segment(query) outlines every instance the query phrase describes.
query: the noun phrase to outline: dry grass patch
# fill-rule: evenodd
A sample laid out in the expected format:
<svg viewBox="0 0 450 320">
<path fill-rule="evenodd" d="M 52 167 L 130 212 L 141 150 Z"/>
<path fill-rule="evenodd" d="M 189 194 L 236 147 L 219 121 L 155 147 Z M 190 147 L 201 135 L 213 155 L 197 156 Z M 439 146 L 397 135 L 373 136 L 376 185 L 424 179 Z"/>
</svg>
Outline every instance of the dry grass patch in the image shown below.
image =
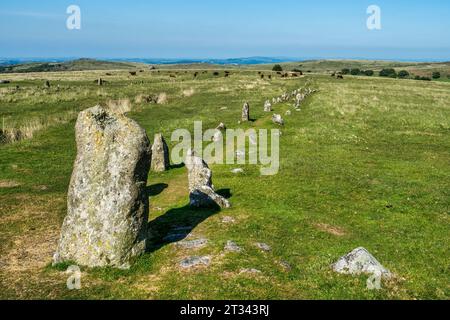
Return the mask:
<svg viewBox="0 0 450 320">
<path fill-rule="evenodd" d="M 11 180 L 0 180 L 0 188 L 12 188 L 20 186 L 21 184 L 15 181 Z"/>
<path fill-rule="evenodd" d="M 341 228 L 336 226 L 332 226 L 328 224 L 322 223 L 318 223 L 314 225 L 316 226 L 315 227 L 321 231 L 337 236 L 341 237 L 346 235 L 347 233 Z"/>
</svg>

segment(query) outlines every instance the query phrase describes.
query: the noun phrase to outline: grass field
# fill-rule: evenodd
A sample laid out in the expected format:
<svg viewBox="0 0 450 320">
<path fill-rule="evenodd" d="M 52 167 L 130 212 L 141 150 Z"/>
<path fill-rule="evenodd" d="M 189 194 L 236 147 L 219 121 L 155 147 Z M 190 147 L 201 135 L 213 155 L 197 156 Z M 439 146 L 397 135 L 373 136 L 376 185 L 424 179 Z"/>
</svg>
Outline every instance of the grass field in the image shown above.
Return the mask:
<svg viewBox="0 0 450 320">
<path fill-rule="evenodd" d="M 341 80 L 318 74 L 297 78 L 262 79 L 251 69 L 233 70 L 229 78 L 201 72 L 194 80 L 193 71 L 146 71 L 133 76 L 126 71 L 91 71 L 11 74 L 1 76 L 13 82 L 0 86 L 0 117 L 7 128 L 26 128 L 38 123 L 42 124 L 21 141 L 0 145 L 0 298 L 79 299 L 450 299 L 450 83 L 347 76 Z M 151 141 L 155 132 L 162 132 L 168 141 L 172 131 L 179 128 L 193 129 L 193 121 L 202 120 L 204 129 L 214 128 L 222 121 L 230 128 L 274 128 L 269 115 L 263 112 L 264 100 L 307 85 L 320 91 L 308 98 L 301 111 L 286 117 L 281 139 L 281 167 L 278 176 L 260 176 L 259 166 L 212 165 L 216 189 L 230 189 L 232 208 L 220 212 L 188 209 L 187 170 L 180 166 L 162 174 L 150 173 L 150 229 L 155 249 L 141 257 L 129 271 L 82 268 L 82 290 L 70 291 L 66 288 L 66 266 L 51 267 L 51 259 L 58 240 L 60 227 L 66 212 L 66 194 L 75 156 L 74 122 L 79 111 L 110 100 L 129 99 L 133 110 L 127 114 L 146 129 Z M 397 276 L 391 281 L 383 283 L 383 290 L 371 291 L 366 288 L 366 276 L 354 277 L 334 274 L 329 266 L 339 258 L 359 246 L 363 246 Z M 186 250 L 160 240 L 176 226 L 192 226 L 192 238 L 205 237 L 210 241 L 205 248 Z M 211 266 L 188 271 L 179 269 L 179 260 L 192 255 L 210 255 L 212 260 Z M 253 122 L 244 125 L 238 124 L 242 105 L 249 100 Z M 167 102 L 159 104 L 145 104 L 139 95 L 167 95 Z M 224 246 L 228 240 L 233 240 L 244 249 L 241 253 L 225 253 Z M 274 112 L 283 114 L 293 107 L 288 103 L 275 106 Z M 255 246 L 255 242 L 265 242 L 273 248 L 270 252 L 262 252 Z M 242 274 L 241 268 L 257 268 L 261 274 Z M 100 76 L 109 82 L 99 87 L 93 82 Z M 235 222 L 227 225 L 222 222 L 224 216 L 234 217 Z M 240 176 L 230 172 L 238 166 L 246 170 Z M 44 88 L 45 79 L 51 82 L 51 88 Z"/>
</svg>

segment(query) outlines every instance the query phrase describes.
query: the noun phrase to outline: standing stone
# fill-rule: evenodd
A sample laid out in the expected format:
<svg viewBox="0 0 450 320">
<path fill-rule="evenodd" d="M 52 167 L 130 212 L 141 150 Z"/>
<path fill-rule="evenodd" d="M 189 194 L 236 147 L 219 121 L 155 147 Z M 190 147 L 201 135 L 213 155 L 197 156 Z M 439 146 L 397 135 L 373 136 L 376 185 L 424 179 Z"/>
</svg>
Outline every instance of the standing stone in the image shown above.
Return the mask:
<svg viewBox="0 0 450 320">
<path fill-rule="evenodd" d="M 272 110 L 272 105 L 269 100 L 267 100 L 264 105 L 264 112 L 271 112 Z"/>
<path fill-rule="evenodd" d="M 102 78 L 98 78 L 97 83 L 98 86 L 102 86 L 104 82 Z"/>
<path fill-rule="evenodd" d="M 221 123 L 216 127 L 215 132 L 212 139 L 213 142 L 218 142 L 222 140 L 223 138 L 223 133 L 226 129 L 226 127 L 224 123 Z"/>
<path fill-rule="evenodd" d="M 151 170 L 155 172 L 163 172 L 169 169 L 170 166 L 169 151 L 167 144 L 164 138 L 161 133 L 157 133 L 159 134 L 155 134 L 154 141 L 152 148 Z"/>
<path fill-rule="evenodd" d="M 64 221 L 58 246 L 53 258 L 53 263 L 73 262 L 80 265 L 91 267 L 103 267 L 110 266 L 124 269 L 129 268 L 132 259 L 145 251 L 149 205 L 146 190 L 151 155 L 150 144 L 146 132 L 137 123 L 123 115 L 114 113 L 99 106 L 95 106 L 80 113 L 76 123 L 77 154 L 69 187 L 67 203 L 68 211 Z"/>
<path fill-rule="evenodd" d="M 282 115 L 276 114 L 275 113 L 272 117 L 272 121 L 276 124 L 283 126 L 284 125 L 284 121 L 281 116 Z"/>
<path fill-rule="evenodd" d="M 248 102 L 246 102 L 243 107 L 242 112 L 242 120 L 243 122 L 247 122 L 250 121 L 250 107 Z"/>
<path fill-rule="evenodd" d="M 212 183 L 212 172 L 204 160 L 195 155 L 194 151 L 189 150 L 186 159 L 185 163 L 188 170 L 188 174 L 190 198 L 190 205 L 193 207 L 209 207 L 215 205 L 217 205 L 222 208 L 229 208 L 231 205 L 228 200 L 214 192 L 214 187 Z"/>
</svg>

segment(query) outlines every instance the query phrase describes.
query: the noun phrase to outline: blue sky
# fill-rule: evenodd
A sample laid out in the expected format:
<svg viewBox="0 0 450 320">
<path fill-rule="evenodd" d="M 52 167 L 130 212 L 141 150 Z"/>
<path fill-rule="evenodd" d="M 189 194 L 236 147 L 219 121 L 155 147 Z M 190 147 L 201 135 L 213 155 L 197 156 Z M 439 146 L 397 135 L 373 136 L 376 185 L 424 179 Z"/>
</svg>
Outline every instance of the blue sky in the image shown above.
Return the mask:
<svg viewBox="0 0 450 320">
<path fill-rule="evenodd" d="M 313 1 L 289 0 L 133 0 L 126 1 L 49 0 L 23 0 L 19 1 L 0 1 L 0 57 L 32 57 L 189 58 L 220 58 L 260 56 L 344 58 L 425 59 L 435 59 L 450 60 L 450 1 L 438 0 L 370 0 L 317 0 Z M 366 26 L 366 8 L 373 3 L 381 8 L 382 29 L 370 31 Z M 67 30 L 66 25 L 66 9 L 73 3 L 81 8 L 81 30 Z"/>
</svg>

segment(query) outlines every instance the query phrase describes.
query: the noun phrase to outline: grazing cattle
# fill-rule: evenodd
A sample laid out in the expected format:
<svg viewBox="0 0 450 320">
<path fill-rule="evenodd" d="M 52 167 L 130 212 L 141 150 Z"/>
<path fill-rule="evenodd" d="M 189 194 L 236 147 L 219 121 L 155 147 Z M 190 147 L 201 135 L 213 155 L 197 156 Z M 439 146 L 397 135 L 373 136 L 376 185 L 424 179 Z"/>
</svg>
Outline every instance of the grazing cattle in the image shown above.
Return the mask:
<svg viewBox="0 0 450 320">
<path fill-rule="evenodd" d="M 272 79 L 272 76 L 270 75 L 267 76 L 269 77 L 267 78 Z"/>
<path fill-rule="evenodd" d="M 219 71 L 218 73 L 217 71 L 212 74 L 215 76 L 219 76 Z"/>
<path fill-rule="evenodd" d="M 8 80 L 0 80 L 0 84 L 8 84 L 11 82 Z"/>
<path fill-rule="evenodd" d="M 264 79 L 265 76 L 263 75 L 265 74 L 261 74 L 261 79 Z"/>
<path fill-rule="evenodd" d="M 138 73 L 134 71 L 130 71 L 129 74 L 132 76 L 136 76 L 137 74 Z"/>
<path fill-rule="evenodd" d="M 337 79 L 344 79 L 343 75 L 337 75 Z"/>
<path fill-rule="evenodd" d="M 196 78 L 198 76 L 198 72 L 195 72 L 194 74 L 194 78 Z"/>
<path fill-rule="evenodd" d="M 170 74 L 171 79 L 172 78 L 176 78 L 176 76 L 172 74 Z"/>
</svg>

